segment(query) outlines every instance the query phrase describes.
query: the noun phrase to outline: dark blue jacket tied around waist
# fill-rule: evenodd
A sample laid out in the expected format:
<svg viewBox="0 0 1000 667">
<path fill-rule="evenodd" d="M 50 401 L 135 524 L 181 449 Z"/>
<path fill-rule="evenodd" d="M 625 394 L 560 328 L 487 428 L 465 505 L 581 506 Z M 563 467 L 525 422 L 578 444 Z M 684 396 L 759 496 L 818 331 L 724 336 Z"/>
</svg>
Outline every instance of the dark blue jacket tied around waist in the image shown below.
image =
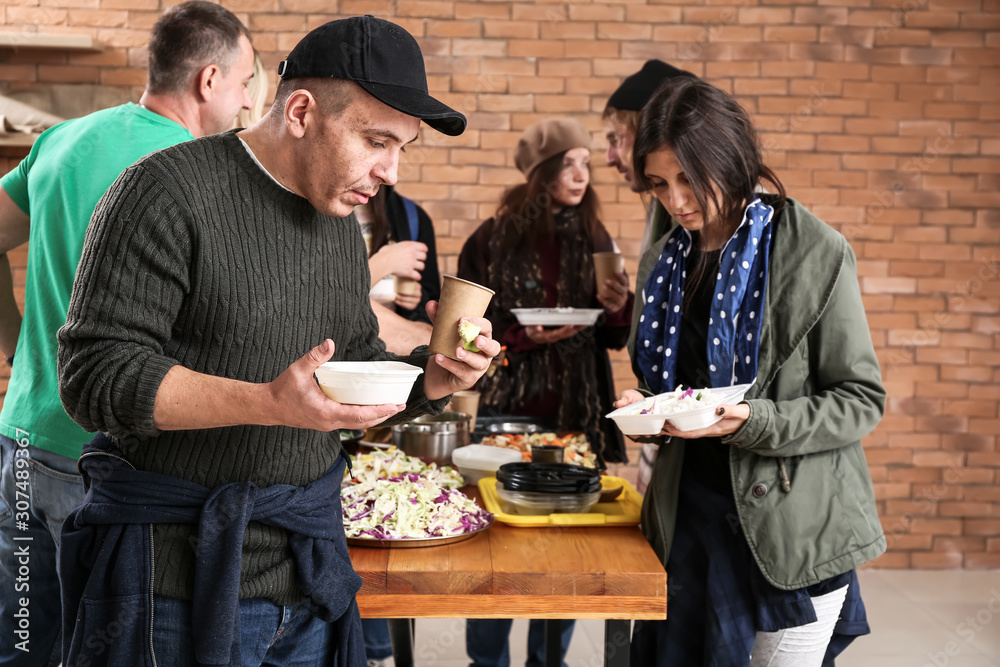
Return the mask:
<svg viewBox="0 0 1000 667">
<path fill-rule="evenodd" d="M 59 568 L 62 585 L 63 637 L 62 661 L 66 667 L 153 665 L 151 650 L 153 558 L 151 523 L 198 524 L 192 629 L 197 663 L 206 666 L 240 664 L 238 600 L 242 544 L 246 526 L 250 520 L 285 529 L 297 568 L 297 585 L 310 602 L 311 612 L 331 626 L 331 666 L 353 667 L 366 665 L 359 613 L 355 598 L 362 582 L 351 566 L 342 521 L 340 489 L 346 462 L 345 454 L 319 479 L 306 486 L 277 485 L 261 488 L 251 483 L 230 483 L 211 490 L 187 480 L 136 470 L 116 453 L 117 448 L 107 436 L 99 435 L 86 447 L 79 465 L 89 486 L 84 503 L 68 516 L 63 526 Z"/>
</svg>

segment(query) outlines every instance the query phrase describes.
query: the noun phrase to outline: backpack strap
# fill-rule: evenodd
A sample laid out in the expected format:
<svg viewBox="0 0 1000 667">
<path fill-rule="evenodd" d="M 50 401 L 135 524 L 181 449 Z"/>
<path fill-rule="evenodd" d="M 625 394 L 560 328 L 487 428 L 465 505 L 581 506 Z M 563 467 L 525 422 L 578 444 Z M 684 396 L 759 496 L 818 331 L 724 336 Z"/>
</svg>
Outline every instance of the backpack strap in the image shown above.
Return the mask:
<svg viewBox="0 0 1000 667">
<path fill-rule="evenodd" d="M 408 222 L 410 234 L 410 240 L 417 241 L 419 233 L 419 223 L 417 207 L 415 203 L 411 199 L 401 196 Z"/>
</svg>

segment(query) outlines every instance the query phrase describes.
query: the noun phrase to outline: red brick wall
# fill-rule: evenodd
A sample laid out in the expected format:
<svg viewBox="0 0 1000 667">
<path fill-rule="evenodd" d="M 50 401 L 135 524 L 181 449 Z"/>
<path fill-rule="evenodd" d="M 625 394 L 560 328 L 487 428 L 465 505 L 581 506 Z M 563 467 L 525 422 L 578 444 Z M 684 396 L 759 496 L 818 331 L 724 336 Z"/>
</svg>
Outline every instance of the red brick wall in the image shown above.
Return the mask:
<svg viewBox="0 0 1000 667">
<path fill-rule="evenodd" d="M 521 178 L 512 167 L 512 149 L 522 128 L 545 116 L 572 114 L 595 132 L 595 179 L 608 229 L 629 256 L 633 274 L 642 225 L 641 203 L 602 162 L 599 114 L 609 93 L 648 58 L 658 57 L 696 73 L 736 95 L 755 116 L 771 162 L 792 194 L 848 237 L 857 254 L 871 328 L 890 398 L 886 418 L 865 443 L 891 551 L 876 562 L 877 567 L 1000 567 L 1000 271 L 1000 0 L 769 0 L 764 7 L 751 2 L 532 2 L 248 0 L 228 3 L 254 31 L 255 42 L 272 70 L 306 30 L 344 14 L 371 13 L 393 19 L 415 34 L 423 47 L 432 92 L 469 115 L 470 129 L 460 138 L 447 138 L 426 129 L 401 170 L 401 190 L 425 205 L 436 223 L 443 271 L 452 272 L 463 240 L 494 208 L 502 189 Z M 67 80 L 142 87 L 145 39 L 149 28 L 166 3 L 152 0 L 12 0 L 3 10 L 4 30 L 88 32 L 107 45 L 100 54 L 0 51 L 0 79 L 15 87 Z M 621 387 L 633 384 L 624 355 L 617 356 L 616 377 Z"/>
</svg>

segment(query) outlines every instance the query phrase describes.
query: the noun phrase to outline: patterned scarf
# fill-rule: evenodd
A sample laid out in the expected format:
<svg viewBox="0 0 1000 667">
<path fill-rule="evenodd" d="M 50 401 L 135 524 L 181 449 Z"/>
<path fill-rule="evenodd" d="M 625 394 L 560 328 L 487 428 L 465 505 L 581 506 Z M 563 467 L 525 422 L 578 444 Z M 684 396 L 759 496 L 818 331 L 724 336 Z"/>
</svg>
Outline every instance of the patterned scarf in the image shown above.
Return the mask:
<svg viewBox="0 0 1000 667">
<path fill-rule="evenodd" d="M 774 210 L 757 198 L 747 207 L 741 224 L 722 250 L 711 308 L 706 341 L 711 382 L 713 388 L 753 382 L 756 378 L 762 310 L 766 288 L 772 227 L 770 223 Z M 670 391 L 677 386 L 675 369 L 682 318 L 683 291 L 686 276 L 685 263 L 692 244 L 691 233 L 678 226 L 671 234 L 644 287 L 642 295 L 644 305 L 639 325 L 636 347 L 639 366 L 650 389 L 656 393 Z"/>
</svg>

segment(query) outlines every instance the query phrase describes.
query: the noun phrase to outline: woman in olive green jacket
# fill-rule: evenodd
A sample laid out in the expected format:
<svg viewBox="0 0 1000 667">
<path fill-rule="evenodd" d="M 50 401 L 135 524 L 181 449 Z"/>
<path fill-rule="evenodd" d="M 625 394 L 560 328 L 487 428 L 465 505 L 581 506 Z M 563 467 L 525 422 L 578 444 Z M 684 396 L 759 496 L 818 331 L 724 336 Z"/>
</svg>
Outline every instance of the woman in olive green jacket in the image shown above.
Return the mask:
<svg viewBox="0 0 1000 667">
<path fill-rule="evenodd" d="M 717 407 L 721 420 L 706 429 L 683 432 L 666 423 L 643 509 L 643 530 L 668 570 L 668 621 L 637 624 L 633 641 L 634 665 L 828 665 L 853 637 L 868 632 L 854 568 L 880 555 L 887 545 L 876 511 L 872 485 L 860 439 L 874 429 L 883 414 L 885 397 L 858 286 L 855 257 L 845 238 L 789 198 L 774 173 L 763 164 L 751 120 L 733 99 L 704 81 L 681 80 L 663 88 L 642 111 L 634 152 L 636 179 L 655 194 L 679 225 L 641 258 L 638 282 L 646 287 L 636 302 L 629 350 L 640 388 L 624 392 L 617 408 L 681 385 L 714 388 L 753 382 L 742 403 Z M 757 195 L 763 180 L 775 187 L 778 195 Z"/>
</svg>

